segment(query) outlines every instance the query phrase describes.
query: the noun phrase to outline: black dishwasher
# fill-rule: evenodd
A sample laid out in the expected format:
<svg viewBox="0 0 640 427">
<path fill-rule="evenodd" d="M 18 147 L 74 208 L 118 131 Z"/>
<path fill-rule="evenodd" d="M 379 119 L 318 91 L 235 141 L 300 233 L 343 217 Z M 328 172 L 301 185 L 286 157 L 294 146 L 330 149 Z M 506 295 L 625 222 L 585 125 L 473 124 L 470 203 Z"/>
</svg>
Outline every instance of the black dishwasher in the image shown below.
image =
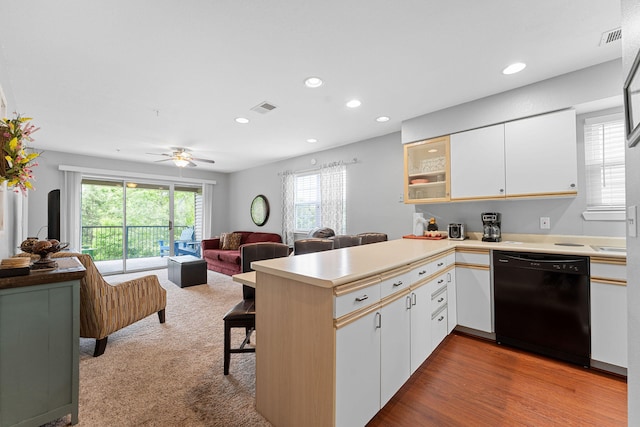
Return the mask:
<svg viewBox="0 0 640 427">
<path fill-rule="evenodd" d="M 494 298 L 495 329 L 497 342 L 588 367 L 590 363 L 590 311 L 589 258 L 582 256 L 570 256 L 554 254 L 493 251 Z"/>
</svg>

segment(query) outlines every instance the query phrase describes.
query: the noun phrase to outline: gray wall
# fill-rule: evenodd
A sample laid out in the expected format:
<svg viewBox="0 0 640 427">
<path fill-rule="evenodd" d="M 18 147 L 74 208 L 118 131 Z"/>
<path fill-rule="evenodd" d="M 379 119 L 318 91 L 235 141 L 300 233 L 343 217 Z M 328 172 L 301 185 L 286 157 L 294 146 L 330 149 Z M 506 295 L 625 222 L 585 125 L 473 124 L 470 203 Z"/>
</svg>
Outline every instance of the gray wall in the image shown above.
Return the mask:
<svg viewBox="0 0 640 427">
<path fill-rule="evenodd" d="M 424 115 L 404 121 L 402 125 L 402 142 L 406 143 L 476 128 L 563 109 L 598 100 L 620 95 L 621 79 L 620 75 L 621 61 L 618 59 L 552 78 L 522 87 Z"/>
<path fill-rule="evenodd" d="M 628 371 L 628 426 L 634 426 L 640 425 L 640 311 L 637 307 L 640 307 L 640 240 L 636 237 L 627 237 L 627 267 L 628 325 L 629 364 Z M 640 2 L 636 0 L 622 0 L 623 61 L 622 78 L 626 77 L 637 54 L 640 50 Z M 627 206 L 636 206 L 640 204 L 640 145 L 626 151 L 626 192 Z"/>
<path fill-rule="evenodd" d="M 412 232 L 412 223 L 413 206 L 402 204 L 403 186 L 403 150 L 400 141 L 400 132 L 387 135 L 308 155 L 298 157 L 232 174 L 229 183 L 230 228 L 234 230 L 262 230 L 282 234 L 281 189 L 281 179 L 278 173 L 285 171 L 296 171 L 312 169 L 322 164 L 337 161 L 350 161 L 356 157 L 358 162 L 347 166 L 347 233 L 352 234 L 370 231 L 386 232 L 391 240 Z M 249 208 L 252 198 L 259 194 L 263 194 L 268 198 L 271 208 L 271 212 L 268 222 L 262 227 L 258 227 L 253 224 L 249 215 Z M 316 159 L 318 165 L 314 166 L 310 162 L 312 158 Z"/>
<path fill-rule="evenodd" d="M 36 191 L 30 191 L 28 195 L 28 236 L 35 236 L 42 227 L 47 225 L 47 196 L 49 191 L 63 188 L 63 173 L 57 169 L 60 164 L 80 167 L 121 171 L 120 177 L 125 178 L 127 172 L 160 175 L 169 180 L 173 177 L 179 182 L 180 177 L 212 180 L 217 182 L 214 188 L 214 218 L 213 231 L 214 235 L 228 229 L 228 222 L 229 218 L 226 203 L 228 199 L 228 174 L 209 172 L 197 169 L 180 169 L 176 167 L 130 162 L 109 160 L 93 157 L 44 150 L 38 161 L 38 165 L 34 170 Z M 46 228 L 40 232 L 39 238 L 47 238 Z"/>
<path fill-rule="evenodd" d="M 621 60 L 615 60 L 502 93 L 428 114 L 402 122 L 402 142 L 420 140 L 560 109 L 574 107 L 581 111 L 590 111 L 577 116 L 578 189 L 580 195 L 570 198 L 465 202 L 421 205 L 416 206 L 416 211 L 425 213 L 425 217 L 434 215 L 442 230 L 450 222 L 466 222 L 469 231 L 481 231 L 480 213 L 487 211 L 502 213 L 502 230 L 507 233 L 519 233 L 624 237 L 624 221 L 585 221 L 581 214 L 586 208 L 586 197 L 580 189 L 585 189 L 584 164 L 584 118 L 619 111 L 620 107 L 592 112 L 600 105 L 610 105 L 612 97 L 620 99 L 621 75 Z M 552 227 L 548 230 L 540 230 L 538 221 L 541 216 L 550 217 Z"/>
</svg>

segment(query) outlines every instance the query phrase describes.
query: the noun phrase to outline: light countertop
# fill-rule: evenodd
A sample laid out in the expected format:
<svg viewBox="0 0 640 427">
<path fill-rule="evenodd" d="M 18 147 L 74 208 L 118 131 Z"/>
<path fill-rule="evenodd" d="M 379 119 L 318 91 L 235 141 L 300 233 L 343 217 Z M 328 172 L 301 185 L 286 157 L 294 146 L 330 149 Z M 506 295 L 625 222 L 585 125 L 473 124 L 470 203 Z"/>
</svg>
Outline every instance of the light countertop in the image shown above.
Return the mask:
<svg viewBox="0 0 640 427">
<path fill-rule="evenodd" d="M 601 246 L 624 247 L 626 241 L 622 238 L 610 238 L 579 236 L 535 235 L 504 234 L 502 242 L 482 242 L 477 234 L 471 233 L 470 239 L 460 241 L 444 239 L 440 240 L 399 239 L 367 245 L 345 248 L 309 254 L 253 262 L 252 267 L 257 271 L 295 280 L 322 287 L 332 287 L 377 274 L 433 256 L 451 249 L 460 248 L 530 252 L 538 252 L 585 256 L 603 258 L 626 259 L 626 252 L 603 252 L 595 250 L 592 246 Z M 584 246 L 559 246 L 554 243 L 566 243 L 579 244 Z"/>
</svg>

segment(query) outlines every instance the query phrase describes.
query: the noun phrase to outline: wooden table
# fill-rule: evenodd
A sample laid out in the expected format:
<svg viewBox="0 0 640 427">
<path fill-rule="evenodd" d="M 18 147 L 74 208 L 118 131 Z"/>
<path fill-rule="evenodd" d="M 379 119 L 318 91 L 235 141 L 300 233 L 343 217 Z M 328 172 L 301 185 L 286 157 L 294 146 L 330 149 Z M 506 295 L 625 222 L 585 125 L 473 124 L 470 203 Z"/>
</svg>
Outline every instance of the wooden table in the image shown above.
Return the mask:
<svg viewBox="0 0 640 427">
<path fill-rule="evenodd" d="M 24 426 L 39 426 L 71 413 L 71 424 L 78 424 L 79 370 L 79 332 L 80 280 L 85 274 L 85 269 L 76 257 L 55 259 L 59 268 L 48 271 L 32 271 L 29 275 L 0 278 L 0 427 L 19 425 Z"/>
<path fill-rule="evenodd" d="M 256 286 L 256 273 L 255 271 L 251 271 L 249 272 L 237 274 L 232 276 L 232 280 L 239 283 L 255 288 Z"/>
</svg>

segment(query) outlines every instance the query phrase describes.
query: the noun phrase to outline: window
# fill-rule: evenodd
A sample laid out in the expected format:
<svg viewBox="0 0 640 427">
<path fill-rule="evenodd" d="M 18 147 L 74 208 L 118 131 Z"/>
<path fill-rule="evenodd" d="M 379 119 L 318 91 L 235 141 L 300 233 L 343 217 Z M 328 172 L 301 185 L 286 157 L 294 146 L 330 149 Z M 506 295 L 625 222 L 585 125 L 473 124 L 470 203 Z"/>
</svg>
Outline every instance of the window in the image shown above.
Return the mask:
<svg viewBox="0 0 640 427">
<path fill-rule="evenodd" d="M 296 175 L 294 182 L 294 206 L 295 232 L 307 232 L 316 227 L 321 227 L 321 204 L 320 177 L 320 173 L 310 173 L 312 174 Z"/>
<path fill-rule="evenodd" d="M 606 116 L 591 118 L 586 120 L 584 129 L 585 135 L 585 167 L 586 179 L 587 211 L 595 212 L 612 211 L 623 211 L 625 206 L 625 144 L 623 119 L 621 114 L 615 114 Z"/>
<path fill-rule="evenodd" d="M 345 234 L 346 230 L 346 166 L 342 161 L 325 165 L 318 170 L 302 173 L 282 172 L 283 209 L 282 214 L 282 227 L 283 241 L 288 244 L 293 244 L 296 234 L 306 233 L 316 227 L 325 227 L 333 229 L 336 234 Z"/>
</svg>

